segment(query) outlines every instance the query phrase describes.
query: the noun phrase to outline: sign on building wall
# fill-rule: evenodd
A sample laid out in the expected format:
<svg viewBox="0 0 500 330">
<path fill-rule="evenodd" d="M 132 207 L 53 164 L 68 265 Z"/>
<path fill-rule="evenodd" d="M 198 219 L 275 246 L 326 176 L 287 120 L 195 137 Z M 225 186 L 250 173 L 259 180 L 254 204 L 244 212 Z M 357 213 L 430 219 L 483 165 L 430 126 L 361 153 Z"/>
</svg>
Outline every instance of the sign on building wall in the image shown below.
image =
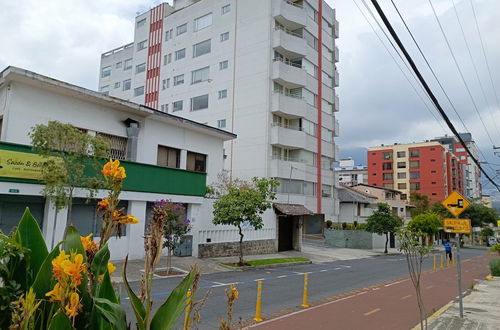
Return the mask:
<svg viewBox="0 0 500 330">
<path fill-rule="evenodd" d="M 37 154 L 19 152 L 7 150 L 0 150 L 0 177 L 31 179 L 40 180 L 42 177 L 42 169 L 45 158 Z"/>
</svg>

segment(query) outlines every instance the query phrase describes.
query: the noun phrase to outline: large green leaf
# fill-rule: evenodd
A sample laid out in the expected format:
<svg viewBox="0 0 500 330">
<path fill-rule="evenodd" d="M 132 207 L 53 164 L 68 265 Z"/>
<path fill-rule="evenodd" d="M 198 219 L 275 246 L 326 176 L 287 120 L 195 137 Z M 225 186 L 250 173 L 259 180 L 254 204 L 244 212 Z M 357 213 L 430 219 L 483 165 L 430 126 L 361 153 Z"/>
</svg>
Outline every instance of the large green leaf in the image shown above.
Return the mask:
<svg viewBox="0 0 500 330">
<path fill-rule="evenodd" d="M 114 303 L 120 303 L 119 299 L 117 299 L 110 277 L 109 272 L 106 271 L 101 282 L 95 287 L 97 288 L 96 292 L 95 297 L 108 299 L 109 300 Z"/>
<path fill-rule="evenodd" d="M 58 256 L 60 252 L 59 247 L 61 244 L 60 242 L 47 256 L 34 280 L 33 285 L 33 289 L 36 295 L 37 299 L 45 299 L 45 293 L 49 292 L 52 288 L 54 280 L 53 281 L 52 272 L 53 267 L 52 264 L 52 260 Z"/>
<path fill-rule="evenodd" d="M 50 322 L 48 328 L 48 330 L 61 330 L 74 329 L 69 318 L 63 313 L 59 310 L 53 317 Z"/>
<path fill-rule="evenodd" d="M 84 262 L 86 262 L 86 253 L 80 238 L 81 237 L 77 229 L 73 225 L 69 225 L 66 230 L 64 239 L 63 248 L 67 254 L 69 254 L 73 251 L 77 253 L 79 253 L 83 255 Z"/>
<path fill-rule="evenodd" d="M 114 303 L 104 298 L 94 298 L 95 308 L 100 317 L 99 320 L 99 329 L 109 329 L 118 330 L 127 329 L 126 318 L 123 308 L 120 304 Z"/>
<path fill-rule="evenodd" d="M 48 255 L 48 250 L 44 240 L 44 238 L 37 222 L 33 217 L 28 208 L 27 207 L 19 223 L 15 236 L 17 236 L 23 247 L 30 249 L 31 253 L 30 256 L 29 269 L 26 269 L 24 275 L 31 274 L 34 278 Z M 27 284 L 31 286 L 31 283 Z"/>
<path fill-rule="evenodd" d="M 196 270 L 191 270 L 190 272 L 176 288 L 172 292 L 165 303 L 158 309 L 152 320 L 150 330 L 165 330 L 172 329 L 177 319 L 186 306 L 186 295 L 196 277 Z"/>
<path fill-rule="evenodd" d="M 126 290 L 136 317 L 138 329 L 145 329 L 146 316 L 146 312 L 144 306 L 140 300 L 135 294 L 131 288 L 127 280 L 126 275 L 126 269 L 128 261 L 128 254 L 123 267 L 122 276 L 123 282 L 125 286 Z"/>
<path fill-rule="evenodd" d="M 108 262 L 110 258 L 110 251 L 109 251 L 107 243 L 95 254 L 95 255 L 92 262 L 91 269 L 93 275 L 97 278 L 105 273 L 106 273 L 107 269 Z"/>
</svg>

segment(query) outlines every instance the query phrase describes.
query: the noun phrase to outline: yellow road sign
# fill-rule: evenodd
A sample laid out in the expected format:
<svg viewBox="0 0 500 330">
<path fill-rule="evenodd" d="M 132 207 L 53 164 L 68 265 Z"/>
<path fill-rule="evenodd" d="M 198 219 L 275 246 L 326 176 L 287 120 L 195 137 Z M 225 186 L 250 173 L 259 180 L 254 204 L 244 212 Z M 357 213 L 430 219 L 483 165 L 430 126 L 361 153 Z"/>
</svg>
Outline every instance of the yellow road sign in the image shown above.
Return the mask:
<svg viewBox="0 0 500 330">
<path fill-rule="evenodd" d="M 471 231 L 471 223 L 470 219 L 444 219 L 444 231 L 450 233 L 469 234 Z"/>
<path fill-rule="evenodd" d="M 497 220 L 497 226 L 500 227 L 500 220 Z"/>
<path fill-rule="evenodd" d="M 470 204 L 468 200 L 459 193 L 455 191 L 449 195 L 442 203 L 450 212 L 452 215 L 457 216 L 462 213 L 465 209 L 469 207 Z"/>
</svg>

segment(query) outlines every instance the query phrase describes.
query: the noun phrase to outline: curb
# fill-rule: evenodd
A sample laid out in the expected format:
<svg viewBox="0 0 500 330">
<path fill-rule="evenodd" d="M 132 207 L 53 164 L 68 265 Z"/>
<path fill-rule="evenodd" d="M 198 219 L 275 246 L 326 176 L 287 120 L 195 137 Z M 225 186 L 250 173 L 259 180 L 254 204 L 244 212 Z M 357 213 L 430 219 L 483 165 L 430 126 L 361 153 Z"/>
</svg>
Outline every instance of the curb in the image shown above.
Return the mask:
<svg viewBox="0 0 500 330">
<path fill-rule="evenodd" d="M 312 264 L 312 261 L 299 261 L 301 262 L 296 262 L 282 263 L 263 265 L 253 266 L 249 266 L 235 267 L 224 265 L 223 263 L 219 263 L 219 265 L 227 269 L 235 271 L 245 271 L 254 269 L 271 268 L 275 268 L 291 266 L 304 265 L 308 264 Z"/>
<path fill-rule="evenodd" d="M 439 309 L 427 318 L 427 323 L 428 325 L 436 319 L 450 308 L 454 303 L 454 301 L 451 301 Z M 416 326 L 411 329 L 412 330 L 419 330 L 420 328 L 420 324 L 417 324 Z"/>
</svg>

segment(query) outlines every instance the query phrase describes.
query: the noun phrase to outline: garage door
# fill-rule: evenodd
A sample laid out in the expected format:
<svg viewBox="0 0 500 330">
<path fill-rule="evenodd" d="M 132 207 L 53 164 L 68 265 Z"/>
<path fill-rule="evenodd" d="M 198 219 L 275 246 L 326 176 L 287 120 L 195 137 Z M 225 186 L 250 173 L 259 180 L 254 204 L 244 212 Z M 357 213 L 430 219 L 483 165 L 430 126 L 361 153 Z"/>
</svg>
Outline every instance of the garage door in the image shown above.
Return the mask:
<svg viewBox="0 0 500 330">
<path fill-rule="evenodd" d="M 16 227 L 25 211 L 27 206 L 41 228 L 43 225 L 43 221 L 45 202 L 45 198 L 38 196 L 26 196 L 4 195 L 0 194 L 0 229 L 3 233 L 8 234 Z"/>
</svg>

